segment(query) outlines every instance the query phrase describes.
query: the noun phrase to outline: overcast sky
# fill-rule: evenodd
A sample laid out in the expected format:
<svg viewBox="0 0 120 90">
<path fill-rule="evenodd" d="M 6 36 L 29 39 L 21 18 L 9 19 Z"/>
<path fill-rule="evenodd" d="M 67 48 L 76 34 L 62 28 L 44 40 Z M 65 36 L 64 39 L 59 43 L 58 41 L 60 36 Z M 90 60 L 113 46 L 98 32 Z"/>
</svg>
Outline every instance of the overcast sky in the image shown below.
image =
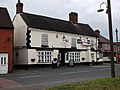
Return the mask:
<svg viewBox="0 0 120 90">
<path fill-rule="evenodd" d="M 93 29 L 94 30 L 99 29 L 101 33 L 101 35 L 106 36 L 104 37 L 109 38 L 108 21 L 108 17 L 105 11 L 100 13 L 99 13 L 96 11 L 100 8 L 100 4 L 103 2 L 107 2 L 107 0 L 21 0 L 21 1 L 24 5 L 24 12 L 27 12 L 40 15 L 47 16 L 54 18 L 62 19 L 65 20 L 69 20 L 69 16 L 68 18 L 70 12 L 77 12 L 79 17 L 79 23 L 85 23 L 90 25 Z M 115 30 L 117 27 L 119 34 L 119 41 L 120 39 L 120 6 L 120 0 L 111 0 L 112 15 L 113 27 L 113 39 L 116 40 L 115 37 Z M 16 13 L 16 2 L 17 4 L 18 0 L 0 0 L 0 7 L 7 7 L 8 10 L 10 14 L 12 21 L 13 19 L 13 18 Z M 106 5 L 104 3 L 102 6 L 103 9 L 106 9 Z"/>
</svg>

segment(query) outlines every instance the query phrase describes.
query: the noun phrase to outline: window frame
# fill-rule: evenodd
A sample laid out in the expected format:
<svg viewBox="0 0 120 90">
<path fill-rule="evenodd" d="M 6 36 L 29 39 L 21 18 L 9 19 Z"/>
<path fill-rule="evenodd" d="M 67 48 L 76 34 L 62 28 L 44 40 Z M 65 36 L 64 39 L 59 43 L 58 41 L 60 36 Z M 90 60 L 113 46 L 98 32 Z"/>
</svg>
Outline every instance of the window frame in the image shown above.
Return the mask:
<svg viewBox="0 0 120 90">
<path fill-rule="evenodd" d="M 66 56 L 68 57 L 66 59 L 70 60 L 68 61 L 72 60 L 76 62 L 80 62 L 81 60 L 80 56 L 81 58 L 80 52 L 68 52 Z"/>
<path fill-rule="evenodd" d="M 51 63 L 52 61 L 52 51 L 38 51 L 37 60 L 38 63 Z"/>
<path fill-rule="evenodd" d="M 48 34 L 42 34 L 41 46 L 44 46 L 42 47 L 46 46 L 45 47 L 48 46 Z"/>
<path fill-rule="evenodd" d="M 71 46 L 72 48 L 76 48 L 77 43 L 77 39 L 75 38 L 71 38 Z"/>
</svg>

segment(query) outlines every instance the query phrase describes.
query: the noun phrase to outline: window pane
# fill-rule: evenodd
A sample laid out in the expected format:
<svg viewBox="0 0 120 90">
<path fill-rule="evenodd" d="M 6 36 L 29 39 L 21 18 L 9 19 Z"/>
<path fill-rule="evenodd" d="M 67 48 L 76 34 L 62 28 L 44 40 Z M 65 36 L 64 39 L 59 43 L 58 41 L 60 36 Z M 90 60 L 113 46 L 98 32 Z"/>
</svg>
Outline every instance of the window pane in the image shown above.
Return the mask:
<svg viewBox="0 0 120 90">
<path fill-rule="evenodd" d="M 4 57 L 4 66 L 6 63 L 6 57 Z"/>
<path fill-rule="evenodd" d="M 3 57 L 1 57 L 1 65 L 3 65 Z"/>
<path fill-rule="evenodd" d="M 46 34 L 42 34 L 42 45 L 48 46 L 48 35 Z"/>
<path fill-rule="evenodd" d="M 72 38 L 71 41 L 71 47 L 76 47 L 76 38 Z"/>
<path fill-rule="evenodd" d="M 80 52 L 69 52 L 68 58 L 70 59 L 68 60 L 80 61 Z"/>
<path fill-rule="evenodd" d="M 38 54 L 38 62 L 51 62 L 51 55 L 52 57 L 51 53 L 52 55 L 51 51 L 39 51 Z"/>
</svg>

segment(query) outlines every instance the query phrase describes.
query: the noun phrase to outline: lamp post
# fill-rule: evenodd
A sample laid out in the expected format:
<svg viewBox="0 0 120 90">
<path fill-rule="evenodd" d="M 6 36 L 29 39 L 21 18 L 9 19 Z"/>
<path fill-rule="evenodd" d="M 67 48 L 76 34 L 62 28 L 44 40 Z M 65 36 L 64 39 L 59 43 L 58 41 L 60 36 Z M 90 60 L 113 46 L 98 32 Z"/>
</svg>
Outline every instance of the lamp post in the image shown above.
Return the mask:
<svg viewBox="0 0 120 90">
<path fill-rule="evenodd" d="M 105 3 L 107 6 L 107 11 L 106 12 L 108 15 L 108 20 L 109 28 L 109 32 L 110 46 L 110 52 L 111 66 L 111 77 L 113 77 L 114 79 L 115 75 L 115 71 L 114 60 L 114 56 L 113 43 L 113 39 L 112 26 L 112 22 L 111 9 L 111 5 L 110 0 L 107 0 L 107 5 L 105 2 L 100 4 L 102 5 L 103 4 Z M 101 12 L 105 9 L 101 9 L 101 5 L 99 11 L 98 9 L 97 11 L 100 12 Z"/>
<path fill-rule="evenodd" d="M 116 34 L 116 61 L 118 64 L 118 30 L 117 29 L 115 30 Z"/>
</svg>

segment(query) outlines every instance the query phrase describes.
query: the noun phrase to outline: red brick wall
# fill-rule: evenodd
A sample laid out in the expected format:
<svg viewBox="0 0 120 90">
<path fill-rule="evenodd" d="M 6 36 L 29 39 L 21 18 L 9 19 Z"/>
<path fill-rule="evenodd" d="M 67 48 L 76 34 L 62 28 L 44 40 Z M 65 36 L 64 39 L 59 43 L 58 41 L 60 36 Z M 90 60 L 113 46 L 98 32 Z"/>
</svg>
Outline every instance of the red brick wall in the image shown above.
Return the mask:
<svg viewBox="0 0 120 90">
<path fill-rule="evenodd" d="M 7 53 L 8 53 L 8 72 L 12 72 L 13 70 L 13 30 L 11 29 L 0 29 L 0 53 L 4 52 Z"/>
</svg>

